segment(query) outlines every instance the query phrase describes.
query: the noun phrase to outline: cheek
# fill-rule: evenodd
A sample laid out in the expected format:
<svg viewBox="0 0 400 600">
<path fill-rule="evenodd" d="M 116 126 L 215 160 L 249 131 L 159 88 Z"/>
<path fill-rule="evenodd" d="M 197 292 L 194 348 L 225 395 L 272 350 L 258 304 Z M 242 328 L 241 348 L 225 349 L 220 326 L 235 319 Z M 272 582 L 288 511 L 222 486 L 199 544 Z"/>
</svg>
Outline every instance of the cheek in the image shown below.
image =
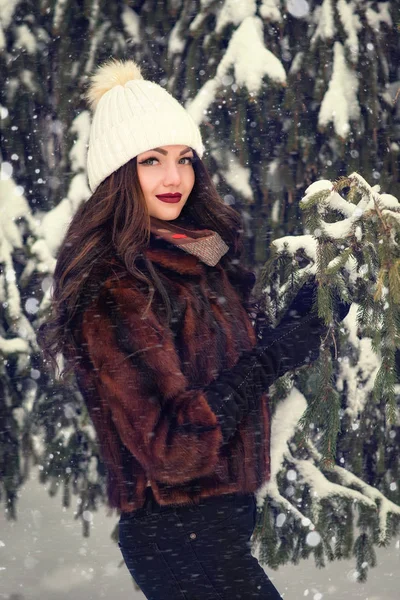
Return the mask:
<svg viewBox="0 0 400 600">
<path fill-rule="evenodd" d="M 188 174 L 187 181 L 187 186 L 189 190 L 189 194 L 192 190 L 195 182 L 195 175 L 194 170 L 190 170 L 192 171 Z"/>
<path fill-rule="evenodd" d="M 151 192 L 154 187 L 154 176 L 152 177 L 148 170 L 142 169 L 138 169 L 138 178 L 142 191 L 145 196 Z"/>
</svg>

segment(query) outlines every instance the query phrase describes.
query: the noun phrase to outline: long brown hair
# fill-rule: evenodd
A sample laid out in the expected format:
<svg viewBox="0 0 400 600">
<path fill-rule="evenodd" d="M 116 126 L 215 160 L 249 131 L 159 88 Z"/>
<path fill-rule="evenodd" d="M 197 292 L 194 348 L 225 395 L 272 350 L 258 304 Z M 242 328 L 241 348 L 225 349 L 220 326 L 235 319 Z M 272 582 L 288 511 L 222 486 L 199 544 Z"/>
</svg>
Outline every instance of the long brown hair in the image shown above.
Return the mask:
<svg viewBox="0 0 400 600">
<path fill-rule="evenodd" d="M 114 270 L 116 262 L 149 289 L 149 307 L 156 289 L 166 305 L 168 320 L 171 313 L 170 300 L 152 265 L 140 251 L 150 242 L 150 219 L 137 174 L 136 157 L 113 173 L 101 183 L 87 202 L 83 203 L 74 216 L 59 250 L 54 276 L 52 300 L 52 314 L 40 329 L 38 338 L 45 357 L 55 366 L 57 354 L 62 354 L 67 360 L 67 367 L 62 374 L 68 374 L 79 354 L 79 343 L 76 334 L 85 305 L 96 296 L 107 272 Z M 243 249 L 242 235 L 243 227 L 241 215 L 235 210 L 223 203 L 201 159 L 194 153 L 195 184 L 179 218 L 179 222 L 217 231 L 230 248 L 224 259 L 224 265 L 241 256 Z M 138 257 L 143 258 L 146 269 L 137 268 Z"/>
</svg>

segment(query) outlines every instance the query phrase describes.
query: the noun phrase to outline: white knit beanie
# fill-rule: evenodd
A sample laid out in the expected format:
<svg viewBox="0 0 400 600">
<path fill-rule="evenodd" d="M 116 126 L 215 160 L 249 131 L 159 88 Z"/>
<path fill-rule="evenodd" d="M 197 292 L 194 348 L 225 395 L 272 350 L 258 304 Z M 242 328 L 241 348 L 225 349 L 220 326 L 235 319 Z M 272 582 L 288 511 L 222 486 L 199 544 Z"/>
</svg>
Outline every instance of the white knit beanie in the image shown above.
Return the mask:
<svg viewBox="0 0 400 600">
<path fill-rule="evenodd" d="M 163 88 L 157 84 L 143 79 L 138 65 L 132 61 L 120 61 L 112 60 L 97 69 L 91 80 L 91 84 L 87 94 L 87 98 L 94 112 L 90 133 L 87 164 L 88 178 L 92 194 L 102 181 L 112 173 L 142 152 L 166 145 L 186 145 L 193 148 L 201 159 L 204 149 L 199 129 L 185 108 Z"/>
</svg>

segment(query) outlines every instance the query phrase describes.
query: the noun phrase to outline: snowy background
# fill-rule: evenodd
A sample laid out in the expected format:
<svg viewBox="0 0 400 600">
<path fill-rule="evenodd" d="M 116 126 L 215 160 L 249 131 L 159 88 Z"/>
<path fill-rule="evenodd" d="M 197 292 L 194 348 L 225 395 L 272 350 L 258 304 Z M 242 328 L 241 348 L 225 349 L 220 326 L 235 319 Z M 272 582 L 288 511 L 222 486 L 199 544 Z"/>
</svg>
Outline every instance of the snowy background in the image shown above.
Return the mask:
<svg viewBox="0 0 400 600">
<path fill-rule="evenodd" d="M 245 252 L 248 263 L 258 270 L 269 257 L 270 241 L 285 238 L 298 250 L 302 235 L 312 264 L 315 240 L 305 229 L 299 205 L 306 189 L 318 179 L 331 181 L 357 170 L 371 185 L 380 185 L 386 208 L 397 212 L 400 193 L 400 48 L 399 39 L 400 5 L 399 1 L 341 0 L 157 0 L 105 2 L 101 0 L 82 0 L 0 0 L 0 96 L 0 502 L 0 599 L 8 600 L 116 597 L 134 597 L 127 569 L 116 569 L 121 557 L 109 537 L 116 522 L 104 515 L 105 488 L 93 430 L 76 393 L 53 379 L 42 363 L 35 335 L 48 307 L 56 253 L 68 222 L 89 193 L 86 177 L 86 147 L 91 118 L 82 94 L 93 67 L 107 58 L 133 58 L 142 64 L 146 76 L 169 89 L 189 110 L 201 128 L 206 148 L 205 159 L 224 201 L 242 213 L 245 226 Z M 293 438 L 296 423 L 307 402 L 303 396 L 292 396 L 280 405 L 275 424 L 283 423 L 273 442 L 273 478 L 258 498 L 261 507 L 265 502 L 274 539 L 269 548 L 272 559 L 283 563 L 310 530 L 324 542 L 323 557 L 353 530 L 364 535 L 364 544 L 349 561 L 336 561 L 317 571 L 313 557 L 269 572 L 286 598 L 361 598 L 365 600 L 393 600 L 398 597 L 398 572 L 400 564 L 400 533 L 385 518 L 400 505 L 400 423 L 386 425 L 383 406 L 371 402 L 371 392 L 380 362 L 371 347 L 371 336 L 358 337 L 354 305 L 342 329 L 343 360 L 337 363 L 336 382 L 342 408 L 342 435 L 337 452 L 336 488 L 331 482 L 332 473 L 320 472 L 314 447 L 305 460 L 299 460 Z M 357 583 L 356 556 L 375 549 L 379 565 L 368 570 L 366 583 Z M 309 502 L 315 491 L 327 501 L 316 527 L 310 522 L 318 513 L 319 501 Z M 84 514 L 93 514 L 91 536 L 83 538 Z M 332 201 L 359 219 L 356 211 L 336 195 Z M 360 500 L 354 520 L 345 521 L 355 497 Z M 388 533 L 391 546 L 382 550 L 377 542 Z M 354 221 L 345 211 L 341 232 Z M 315 426 L 313 440 L 318 447 L 319 431 Z M 72 512 L 80 499 L 76 521 Z M 329 218 L 323 227 L 334 230 Z"/>
<path fill-rule="evenodd" d="M 0 515 L 0 598 L 6 600 L 92 600 L 103 598 L 118 600 L 144 600 L 144 596 L 133 588 L 130 576 L 125 566 L 119 567 L 121 557 L 117 546 L 109 540 L 116 520 L 106 516 L 104 509 L 93 515 L 93 524 L 90 538 L 82 539 L 81 524 L 73 518 L 73 509 L 60 510 L 59 503 L 48 497 L 45 489 L 33 479 L 21 491 L 18 522 L 6 523 Z M 283 566 L 277 571 L 268 570 L 269 575 L 286 600 L 329 600 L 347 599 L 372 600 L 397 600 L 399 587 L 400 545 L 398 540 L 388 549 L 378 550 L 378 566 L 370 571 L 367 584 L 356 583 L 353 561 L 332 562 L 324 569 L 316 569 L 313 560 L 303 561 L 297 566 Z"/>
</svg>

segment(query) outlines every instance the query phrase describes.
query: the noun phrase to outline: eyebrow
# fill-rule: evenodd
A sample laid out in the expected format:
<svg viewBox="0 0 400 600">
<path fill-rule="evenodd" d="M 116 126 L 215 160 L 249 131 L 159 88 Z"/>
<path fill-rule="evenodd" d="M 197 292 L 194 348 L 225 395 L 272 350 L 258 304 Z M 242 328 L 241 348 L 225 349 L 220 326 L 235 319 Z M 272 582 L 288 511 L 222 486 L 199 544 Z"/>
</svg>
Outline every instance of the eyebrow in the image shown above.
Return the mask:
<svg viewBox="0 0 400 600">
<path fill-rule="evenodd" d="M 161 148 L 154 148 L 151 150 L 149 150 L 149 152 L 154 151 L 158 152 L 164 155 L 167 155 L 168 153 L 169 152 Z M 189 146 L 182 151 L 180 152 L 179 156 L 181 156 L 191 150 L 192 150 Z"/>
</svg>

